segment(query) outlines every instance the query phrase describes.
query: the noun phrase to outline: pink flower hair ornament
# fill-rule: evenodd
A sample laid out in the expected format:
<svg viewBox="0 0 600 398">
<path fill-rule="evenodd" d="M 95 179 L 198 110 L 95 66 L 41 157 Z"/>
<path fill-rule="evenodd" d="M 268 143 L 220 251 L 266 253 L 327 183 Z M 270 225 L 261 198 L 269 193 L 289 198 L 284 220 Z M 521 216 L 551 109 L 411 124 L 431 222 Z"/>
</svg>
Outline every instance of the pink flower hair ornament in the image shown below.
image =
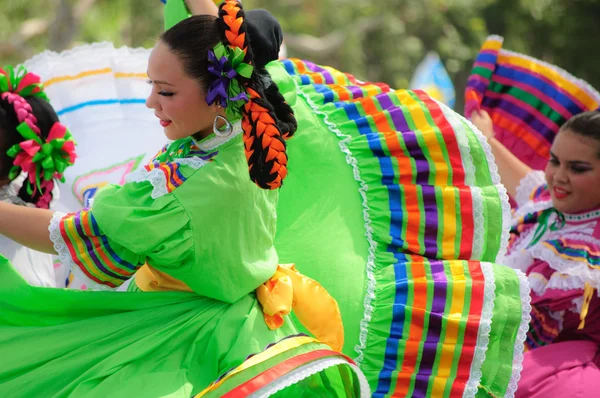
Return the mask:
<svg viewBox="0 0 600 398">
<path fill-rule="evenodd" d="M 51 198 L 51 192 L 54 186 L 54 179 L 64 182 L 63 173 L 67 167 L 73 165 L 76 157 L 75 150 L 75 141 L 67 128 L 59 122 L 54 123 L 45 140 L 41 135 L 41 131 L 37 125 L 37 120 L 29 103 L 25 100 L 25 96 L 36 96 L 45 100 L 50 101 L 44 92 L 39 76 L 27 72 L 25 68 L 21 66 L 16 71 L 10 66 L 0 70 L 0 98 L 6 101 L 13 106 L 19 122 L 17 130 L 23 138 L 21 142 L 12 146 L 7 152 L 8 156 L 14 158 L 13 165 L 9 173 L 9 179 L 13 180 L 22 172 L 27 173 L 26 186 L 28 195 L 35 195 L 39 189 L 42 194 L 36 203 L 37 207 L 48 208 Z"/>
</svg>

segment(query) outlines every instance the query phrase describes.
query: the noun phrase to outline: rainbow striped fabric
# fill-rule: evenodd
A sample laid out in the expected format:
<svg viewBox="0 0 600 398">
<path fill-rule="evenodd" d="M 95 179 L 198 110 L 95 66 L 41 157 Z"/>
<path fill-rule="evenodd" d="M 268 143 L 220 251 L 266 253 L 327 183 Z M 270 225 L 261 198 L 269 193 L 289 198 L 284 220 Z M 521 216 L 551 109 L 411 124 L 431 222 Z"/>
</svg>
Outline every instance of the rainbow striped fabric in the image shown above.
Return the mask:
<svg viewBox="0 0 600 398">
<path fill-rule="evenodd" d="M 68 249 L 71 259 L 84 274 L 95 283 L 112 288 L 118 287 L 130 278 L 144 262 L 125 258 L 115 251 L 115 246 L 111 247 L 106 236 L 101 232 L 95 219 L 89 210 L 82 211 L 64 216 L 60 222 L 59 228 L 62 238 Z"/>
<path fill-rule="evenodd" d="M 261 352 L 251 355 L 240 365 L 222 375 L 194 398 L 208 398 L 213 397 L 232 398 L 253 396 L 267 396 L 269 391 L 277 391 L 286 385 L 286 379 L 289 379 L 311 367 L 316 367 L 327 364 L 348 366 L 352 368 L 357 368 L 353 361 L 338 352 L 332 350 L 315 339 L 303 334 L 289 336 L 275 343 L 271 344 Z M 365 383 L 364 376 L 359 376 L 359 380 L 353 380 L 347 375 L 345 379 L 345 388 L 348 396 L 353 396 L 351 385 Z M 286 391 L 291 396 L 295 396 L 294 392 Z M 307 384 L 311 384 L 310 380 Z"/>
<path fill-rule="evenodd" d="M 174 148 L 169 144 L 165 145 L 155 156 L 149 163 L 144 166 L 144 170 L 149 173 L 154 170 L 158 170 L 164 175 L 165 193 L 171 193 L 188 179 L 180 170 L 181 166 L 175 159 L 191 157 L 198 158 L 205 161 L 212 161 L 218 155 L 218 151 L 205 151 L 201 149 L 195 144 L 191 144 L 185 139 L 182 144 Z M 166 153 L 170 150 L 172 152 Z"/>
<path fill-rule="evenodd" d="M 362 195 L 365 224 L 364 234 L 369 242 L 370 252 L 365 269 L 368 281 L 360 339 L 356 342 L 358 354 L 357 361 L 368 378 L 374 397 L 443 397 L 474 396 L 481 391 L 497 396 L 511 396 L 516 388 L 519 373 L 524 334 L 518 332 L 527 324 L 528 310 L 521 302 L 521 296 L 526 303 L 529 292 L 523 279 L 515 271 L 488 263 L 504 250 L 508 237 L 506 230 L 510 217 L 506 197 L 497 175 L 491 173 L 488 166 L 491 161 L 482 138 L 465 120 L 421 91 L 392 90 L 385 84 L 364 83 L 347 74 L 305 61 L 291 59 L 281 61 L 287 72 L 294 78 L 299 95 L 337 138 L 357 181 L 357 191 Z"/>
<path fill-rule="evenodd" d="M 155 170 L 159 170 L 164 176 L 164 183 L 166 188 L 166 192 L 170 193 L 183 184 L 187 179 L 180 171 L 180 165 L 175 162 L 151 162 L 143 167 L 148 172 Z"/>
<path fill-rule="evenodd" d="M 533 305 L 531 315 L 532 317 L 525 345 L 527 351 L 550 344 L 554 341 L 561 331 L 561 321 L 552 318 L 547 312 L 540 311 Z"/>
<path fill-rule="evenodd" d="M 510 150 L 535 169 L 543 169 L 549 157 L 549 151 L 554 137 L 563 123 L 572 116 L 581 112 L 595 110 L 600 107 L 600 94 L 585 81 L 578 79 L 562 69 L 531 57 L 503 49 L 503 38 L 498 36 L 489 36 L 483 44 L 474 64 L 465 92 L 465 116 L 469 117 L 474 110 L 483 109 L 490 113 L 496 129 L 496 137 Z"/>
</svg>

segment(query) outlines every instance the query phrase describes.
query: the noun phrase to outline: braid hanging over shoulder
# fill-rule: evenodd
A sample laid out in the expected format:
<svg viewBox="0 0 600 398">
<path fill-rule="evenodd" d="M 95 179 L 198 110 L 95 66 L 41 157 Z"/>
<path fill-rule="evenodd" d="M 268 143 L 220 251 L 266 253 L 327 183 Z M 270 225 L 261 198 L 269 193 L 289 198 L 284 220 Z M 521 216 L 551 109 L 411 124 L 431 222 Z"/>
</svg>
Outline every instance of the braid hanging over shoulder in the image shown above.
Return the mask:
<svg viewBox="0 0 600 398">
<path fill-rule="evenodd" d="M 277 84 L 271 81 L 269 76 L 270 83 L 264 91 L 267 100 L 272 105 L 276 115 L 279 129 L 282 133 L 284 139 L 287 140 L 293 136 L 297 128 L 297 121 L 291 107 L 280 92 Z"/>
<path fill-rule="evenodd" d="M 264 89 L 256 70 L 250 79 L 242 83 L 249 99 L 242 107 L 242 123 L 245 151 L 251 180 L 264 189 L 275 189 L 280 188 L 287 174 L 287 161 L 286 146 L 284 138 L 291 135 L 295 130 L 295 118 L 293 123 L 285 122 L 279 124 L 275 110 L 265 95 Z M 245 15 L 240 3 L 233 0 L 228 0 L 219 7 L 218 25 L 222 35 L 221 41 L 228 46 L 241 48 L 245 55 L 244 63 L 253 64 L 253 55 L 245 21 Z M 283 134 L 280 128 L 285 126 L 287 131 Z M 288 105 L 289 111 L 282 112 L 289 114 L 291 110 Z"/>
</svg>

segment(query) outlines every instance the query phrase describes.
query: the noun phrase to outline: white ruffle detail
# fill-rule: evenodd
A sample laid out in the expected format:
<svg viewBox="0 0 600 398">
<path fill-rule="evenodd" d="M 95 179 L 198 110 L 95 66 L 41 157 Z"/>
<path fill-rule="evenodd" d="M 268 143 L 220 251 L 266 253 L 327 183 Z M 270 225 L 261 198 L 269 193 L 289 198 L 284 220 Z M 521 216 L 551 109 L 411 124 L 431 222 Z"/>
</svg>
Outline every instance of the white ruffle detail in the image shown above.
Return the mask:
<svg viewBox="0 0 600 398">
<path fill-rule="evenodd" d="M 494 306 L 494 302 L 496 295 L 495 277 L 492 264 L 487 262 L 480 262 L 481 269 L 484 276 L 484 298 L 477 340 L 473 360 L 471 366 L 470 376 L 464 390 L 463 397 L 476 397 L 482 376 L 482 367 L 485 361 L 487 351 L 489 344 L 489 338 L 491 331 L 491 326 Z"/>
<path fill-rule="evenodd" d="M 541 291 L 539 294 L 544 294 L 548 290 L 563 290 L 565 291 L 577 289 L 583 289 L 585 286 L 585 281 L 579 276 L 566 275 L 557 272 L 553 273 L 545 287 Z"/>
<path fill-rule="evenodd" d="M 561 290 L 566 291 L 573 290 L 584 289 L 586 281 L 580 277 L 563 274 L 557 272 L 552 274 L 549 280 L 547 280 L 537 273 L 530 273 L 528 278 L 531 289 L 536 295 L 540 296 L 545 294 L 549 290 Z M 575 307 L 570 310 L 576 313 L 580 313 L 582 301 L 578 303 L 575 298 L 573 301 Z M 578 298 L 583 300 L 583 297 Z"/>
<path fill-rule="evenodd" d="M 522 365 L 524 358 L 524 346 L 531 319 L 531 303 L 530 288 L 525 274 L 517 270 L 515 270 L 519 279 L 522 317 L 515 341 L 513 359 L 512 374 L 504 397 L 513 398 L 516 392 L 523 368 Z"/>
<path fill-rule="evenodd" d="M 443 114 L 452 125 L 454 129 L 466 174 L 465 184 L 471 187 L 475 186 L 475 168 L 473 159 L 471 155 L 469 143 L 466 131 L 470 130 L 478 140 L 484 152 L 489 169 L 492 183 L 496 188 L 501 202 L 502 219 L 501 238 L 500 246 L 495 261 L 500 263 L 508 251 L 510 235 L 510 228 L 512 217 L 511 212 L 511 208 L 506 188 L 502 184 L 496 163 L 491 148 L 484 135 L 467 119 L 453 111 L 443 103 L 436 101 L 442 110 Z M 483 203 L 480 201 L 482 214 L 483 214 Z M 476 234 L 473 239 L 479 239 Z M 463 126 L 462 130 L 457 126 Z M 474 210 L 477 205 L 474 202 Z M 482 234 L 480 240 L 484 239 Z M 483 240 L 481 246 L 483 249 Z"/>
<path fill-rule="evenodd" d="M 567 224 L 563 227 L 553 232 L 549 227 L 538 241 L 540 242 L 564 239 L 579 240 L 595 244 L 600 243 L 597 238 L 592 236 L 596 227 L 596 221 L 592 221 L 587 223 L 574 225 L 575 224 Z M 535 226 L 529 229 L 522 236 L 530 238 L 528 241 L 523 240 L 519 240 L 520 245 L 519 248 L 524 249 L 530 244 L 536 229 L 539 224 L 535 224 Z M 556 215 L 552 215 L 548 223 L 551 224 L 557 219 Z"/>
<path fill-rule="evenodd" d="M 534 170 L 529 173 L 520 181 L 516 191 L 515 201 L 517 202 L 518 207 L 524 206 L 528 202 L 530 201 L 530 196 L 533 191 L 541 185 L 546 183 L 545 175 L 543 171 Z"/>
<path fill-rule="evenodd" d="M 525 273 L 529 266 L 533 264 L 534 260 L 527 248 L 533 237 L 535 232 L 535 228 L 530 228 L 524 232 L 518 237 L 515 240 L 507 255 L 503 260 L 502 264 Z"/>
<path fill-rule="evenodd" d="M 97 60 L 105 61 L 103 55 L 108 52 L 117 54 L 122 53 L 134 54 L 147 60 L 152 50 L 151 48 L 138 48 L 124 47 L 115 48 L 112 42 L 96 42 L 94 43 L 81 45 L 61 52 L 46 50 L 36 55 L 24 62 L 24 65 L 28 70 L 35 69 L 37 74 L 40 69 L 44 72 L 49 72 L 58 58 L 65 62 L 70 60 L 75 64 L 82 63 L 82 59 L 87 64 L 94 65 L 94 59 L 90 59 L 91 54 Z M 43 76 L 45 79 L 49 76 Z"/>
<path fill-rule="evenodd" d="M 66 244 L 60 232 L 60 220 L 67 214 L 60 212 L 54 212 L 48 227 L 49 235 L 50 240 L 53 242 L 53 246 L 61 263 L 65 265 L 72 263 L 71 257 Z"/>
<path fill-rule="evenodd" d="M 476 260 L 481 260 L 483 254 L 483 250 L 485 233 L 485 226 L 484 211 L 483 196 L 479 187 L 471 187 L 473 205 L 474 227 L 472 249 L 471 259 Z"/>
<path fill-rule="evenodd" d="M 505 257 L 502 264 L 510 268 L 524 272 L 533 264 L 534 260 L 531 253 L 526 250 L 513 250 L 510 254 Z"/>
<path fill-rule="evenodd" d="M 450 123 L 453 128 L 461 156 L 463 166 L 465 173 L 465 185 L 470 186 L 474 186 L 476 183 L 476 170 L 473 159 L 471 154 L 469 142 L 467 134 L 465 132 L 467 126 L 463 124 L 458 114 L 444 104 L 438 101 L 435 101 L 441 109 L 444 116 Z"/>
<path fill-rule="evenodd" d="M 545 240 L 551 240 L 563 238 L 572 240 L 576 240 L 592 244 L 598 246 L 600 249 L 600 239 L 594 237 L 590 235 L 594 231 L 596 227 L 596 222 L 584 225 L 578 225 L 577 228 L 578 231 L 583 231 L 587 230 L 590 234 L 582 233 L 575 232 L 567 234 L 560 234 L 561 230 L 555 232 L 551 231 L 551 232 Z"/>
<path fill-rule="evenodd" d="M 570 239 L 589 243 L 600 247 L 600 240 L 592 236 L 596 225 L 596 220 L 587 223 L 575 225 L 569 224 L 557 231 L 546 230 L 540 241 L 533 246 L 528 248 L 538 225 L 531 227 L 519 237 L 514 243 L 510 253 L 505 259 L 504 264 L 514 269 L 525 271 L 538 259 L 545 262 L 556 272 L 547 280 L 537 273 L 533 273 L 528 276 L 532 291 L 541 296 L 549 289 L 568 290 L 583 289 L 586 281 L 596 288 L 600 287 L 600 270 L 589 268 L 585 262 L 566 259 L 544 244 L 544 242 L 561 239 Z"/>
<path fill-rule="evenodd" d="M 488 142 L 487 139 L 479 129 L 467 119 L 461 116 L 461 119 L 468 125 L 475 136 L 477 137 L 485 155 L 492 181 L 497 191 L 501 201 L 502 221 L 502 225 L 500 242 L 500 246 L 495 261 L 500 263 L 506 255 L 508 249 L 510 237 L 510 227 L 512 218 L 509 197 L 506 189 L 501 182 L 500 176 L 491 147 Z"/>
<path fill-rule="evenodd" d="M 529 285 L 532 291 L 538 296 L 542 294 L 546 288 L 549 280 L 545 278 L 542 274 L 536 272 L 532 272 L 527 276 Z"/>
<path fill-rule="evenodd" d="M 578 289 L 583 289 L 586 282 L 596 289 L 600 289 L 600 269 L 591 269 L 586 262 L 566 259 L 557 254 L 551 249 L 545 246 L 541 242 L 529 249 L 532 257 L 546 262 L 548 266 L 557 272 L 564 275 L 561 279 L 550 280 L 548 285 L 557 286 L 553 288 L 565 290 Z"/>
<path fill-rule="evenodd" d="M 203 142 L 197 144 L 199 148 L 204 151 L 209 152 L 230 141 L 234 138 L 241 134 L 243 130 L 242 131 L 241 120 L 232 125 L 232 133 L 226 136 L 219 136 L 215 135 L 214 137 Z"/>
<path fill-rule="evenodd" d="M 504 185 L 497 183 L 496 187 L 502 203 L 502 229 L 500 247 L 497 254 L 495 262 L 500 264 L 505 257 L 507 253 L 509 248 L 510 234 L 510 229 L 512 216 L 511 211 L 511 206 L 509 200 L 509 196 L 506 189 Z"/>
<path fill-rule="evenodd" d="M 345 155 L 346 162 L 352 167 L 354 177 L 359 185 L 359 194 L 361 195 L 363 210 L 363 216 L 365 224 L 365 235 L 369 245 L 367 261 L 365 268 L 367 280 L 367 284 L 364 302 L 364 315 L 360 325 L 359 344 L 354 348 L 358 355 L 354 361 L 360 366 L 364 356 L 364 351 L 367 346 L 367 337 L 375 302 L 376 298 L 375 291 L 376 287 L 376 283 L 374 275 L 377 243 L 373 237 L 373 231 L 366 191 L 368 190 L 368 186 L 361 177 L 357 161 L 349 148 L 352 137 L 344 133 L 333 123 L 329 119 L 327 113 L 323 112 L 312 100 L 309 96 L 304 93 L 297 83 L 296 79 L 293 79 L 296 89 L 297 94 L 306 101 L 314 113 L 322 117 L 324 122 L 331 132 L 340 139 L 339 144 L 340 149 Z"/>
<path fill-rule="evenodd" d="M 156 168 L 149 171 L 144 168 L 141 168 L 129 174 L 125 178 L 126 183 L 137 183 L 147 181 L 152 185 L 153 189 L 151 194 L 151 198 L 156 199 L 169 193 L 167 186 L 167 181 L 164 172 L 160 169 Z M 175 159 L 170 163 L 175 163 L 189 166 L 195 169 L 199 169 L 210 162 L 196 157 L 187 158 Z"/>
<path fill-rule="evenodd" d="M 257 398 L 268 397 L 276 393 L 328 368 L 339 365 L 347 365 L 351 367 L 358 376 L 360 389 L 360 398 L 367 398 L 371 396 L 369 385 L 364 375 L 357 366 L 350 364 L 345 360 L 340 358 L 325 358 L 303 365 L 263 388 L 248 396 L 248 398 Z"/>
<path fill-rule="evenodd" d="M 526 204 L 518 208 L 517 209 L 514 214 L 511 225 L 514 226 L 518 225 L 519 218 L 530 214 L 549 209 L 553 207 L 552 200 L 546 200 L 544 201 L 535 202 L 531 201 L 527 202 Z"/>
<path fill-rule="evenodd" d="M 584 301 L 584 297 L 582 296 L 575 298 L 572 301 L 572 303 L 574 307 L 569 310 L 577 314 L 580 314 L 583 306 Z"/>
<path fill-rule="evenodd" d="M 53 246 L 61 263 L 69 269 L 73 273 L 74 277 L 78 282 L 71 284 L 79 289 L 79 285 L 85 284 L 88 290 L 114 290 L 114 289 L 105 285 L 101 285 L 87 277 L 81 270 L 78 265 L 74 263 L 71 256 L 67 245 L 60 232 L 60 223 L 62 219 L 66 214 L 59 212 L 54 212 L 48 228 L 50 240 L 53 242 Z"/>
</svg>

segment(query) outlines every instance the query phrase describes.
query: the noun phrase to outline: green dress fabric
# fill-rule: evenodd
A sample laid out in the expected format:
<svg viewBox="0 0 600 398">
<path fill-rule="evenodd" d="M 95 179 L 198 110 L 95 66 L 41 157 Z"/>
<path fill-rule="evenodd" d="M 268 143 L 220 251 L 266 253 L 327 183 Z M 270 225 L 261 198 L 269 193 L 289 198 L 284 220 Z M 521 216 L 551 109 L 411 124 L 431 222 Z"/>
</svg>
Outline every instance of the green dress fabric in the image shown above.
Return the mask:
<svg viewBox="0 0 600 398">
<path fill-rule="evenodd" d="M 247 165 L 238 128 L 235 138 L 208 152 L 197 150 L 190 139 L 174 143 L 155 158 L 152 164 L 126 178 L 132 182 L 121 187 L 111 186 L 101 191 L 95 199 L 92 212 L 100 230 L 106 235 L 111 246 L 121 258 L 131 258 L 130 263 L 139 263 L 145 260 L 154 267 L 186 283 L 195 292 L 214 299 L 232 303 L 251 292 L 274 274 L 279 261 L 273 243 L 276 225 L 276 207 L 278 192 L 258 189 L 247 177 Z"/>
<path fill-rule="evenodd" d="M 520 376 L 523 346 L 529 315 L 528 285 L 522 274 L 493 262 L 500 263 L 508 243 L 509 206 L 488 146 L 481 134 L 463 118 L 420 91 L 394 90 L 385 84 L 361 82 L 348 74 L 299 59 L 287 59 L 269 64 L 267 68 L 296 115 L 299 125 L 296 135 L 288 141 L 289 173 L 279 196 L 276 247 L 282 263 L 293 261 L 303 274 L 317 279 L 339 302 L 345 328 L 345 354 L 355 359 L 367 377 L 374 397 L 513 396 Z"/>
<path fill-rule="evenodd" d="M 368 396 L 368 387 L 360 371 L 349 360 L 322 344 L 298 333 L 291 318 L 282 327 L 272 332 L 265 323 L 261 306 L 252 292 L 273 275 L 279 260 L 273 246 L 278 192 L 262 190 L 249 182 L 239 126 L 235 135 L 222 144 L 213 136 L 196 146 L 191 139 L 177 141 L 164 148 L 150 164 L 128 177 L 130 182 L 121 187 L 109 186 L 95 198 L 92 208 L 68 215 L 56 215 L 50 227 L 51 236 L 63 261 L 71 262 L 78 278 L 87 279 L 88 289 L 114 289 L 146 263 L 186 283 L 194 292 L 140 292 L 80 291 L 30 287 L 16 274 L 5 259 L 0 266 L 0 396 L 91 397 L 189 397 L 209 387 L 204 396 L 237 395 L 236 389 L 287 396 L 297 389 L 338 396 Z M 244 360 L 256 353 L 252 367 Z M 220 385 L 208 385 L 225 375 Z M 210 149 L 202 149 L 208 142 Z"/>
<path fill-rule="evenodd" d="M 289 173 L 280 192 L 265 192 L 250 184 L 240 134 L 210 149 L 187 140 L 172 143 L 123 187 L 108 187 L 97 196 L 91 210 L 55 218 L 50 231 L 58 250 L 90 288 L 113 289 L 132 276 L 145 262 L 187 284 L 193 292 L 105 292 L 57 290 L 29 287 L 3 262 L 0 269 L 0 396 L 148 397 L 189 396 L 204 391 L 205 396 L 345 397 L 350 396 L 399 397 L 513 396 L 519 379 L 529 309 L 527 281 L 516 271 L 493 263 L 501 260 L 508 243 L 509 206 L 484 137 L 463 118 L 419 91 L 395 90 L 384 84 L 360 82 L 351 75 L 306 61 L 291 59 L 271 63 L 266 67 L 298 118 L 298 131 L 288 142 Z M 303 334 L 291 315 L 280 330 L 268 330 L 253 290 L 272 276 L 278 263 L 295 263 L 302 273 L 319 281 L 339 303 L 345 330 L 344 356 Z M 182 0 L 168 0 L 166 21 L 172 25 L 187 16 Z"/>
<path fill-rule="evenodd" d="M 124 187 L 108 187 L 96 196 L 92 209 L 54 218 L 51 233 L 58 249 L 89 288 L 112 289 L 131 277 L 144 262 L 186 283 L 194 292 L 107 292 L 52 290 L 27 286 L 5 262 L 0 270 L 0 396 L 190 396 L 206 389 L 205 396 L 239 395 L 312 396 L 372 396 L 513 396 L 519 376 L 523 342 L 528 322 L 528 286 L 516 271 L 493 264 L 507 246 L 508 205 L 485 141 L 467 121 L 419 91 L 392 90 L 385 85 L 360 82 L 349 75 L 297 59 L 270 63 L 268 69 L 298 118 L 299 130 L 288 142 L 289 174 L 280 192 L 261 191 L 249 181 L 240 132 L 226 142 L 196 145 L 190 140 L 178 141 L 163 149 L 152 162 L 131 176 Z M 302 328 L 291 317 L 280 330 L 267 329 L 253 289 L 271 277 L 278 263 L 294 262 L 302 273 L 319 281 L 340 304 L 345 330 L 344 356 L 298 333 Z"/>
</svg>

